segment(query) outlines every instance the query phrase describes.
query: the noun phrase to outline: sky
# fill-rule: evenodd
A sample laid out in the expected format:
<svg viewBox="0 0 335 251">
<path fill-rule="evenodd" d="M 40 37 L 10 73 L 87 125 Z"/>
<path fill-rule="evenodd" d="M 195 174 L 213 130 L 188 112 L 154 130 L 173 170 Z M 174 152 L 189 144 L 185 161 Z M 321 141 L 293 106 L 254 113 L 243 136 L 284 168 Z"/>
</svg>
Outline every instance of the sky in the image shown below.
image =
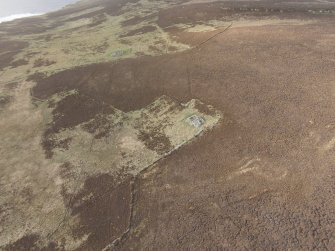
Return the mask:
<svg viewBox="0 0 335 251">
<path fill-rule="evenodd" d="M 44 13 L 59 9 L 60 8 L 68 4 L 74 3 L 75 2 L 79 0 L 0 0 L 0 18 L 2 18 L 10 16 L 19 14 L 20 15 L 26 15 L 39 13 Z"/>
</svg>

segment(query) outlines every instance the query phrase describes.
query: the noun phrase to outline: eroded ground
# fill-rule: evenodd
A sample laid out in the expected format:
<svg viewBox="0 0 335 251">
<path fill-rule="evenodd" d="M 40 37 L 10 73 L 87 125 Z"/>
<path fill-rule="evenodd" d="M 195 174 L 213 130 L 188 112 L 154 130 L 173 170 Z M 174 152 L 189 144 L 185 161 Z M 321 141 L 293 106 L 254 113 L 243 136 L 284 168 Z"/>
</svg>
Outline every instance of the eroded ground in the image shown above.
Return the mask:
<svg viewBox="0 0 335 251">
<path fill-rule="evenodd" d="M 278 249 L 305 250 L 328 250 L 335 246 L 334 154 L 335 140 L 335 7 L 332 1 L 295 2 L 275 1 L 240 2 L 117 0 L 81 1 L 53 14 L 0 24 L 0 188 L 0 247 L 5 250 L 258 250 Z"/>
</svg>

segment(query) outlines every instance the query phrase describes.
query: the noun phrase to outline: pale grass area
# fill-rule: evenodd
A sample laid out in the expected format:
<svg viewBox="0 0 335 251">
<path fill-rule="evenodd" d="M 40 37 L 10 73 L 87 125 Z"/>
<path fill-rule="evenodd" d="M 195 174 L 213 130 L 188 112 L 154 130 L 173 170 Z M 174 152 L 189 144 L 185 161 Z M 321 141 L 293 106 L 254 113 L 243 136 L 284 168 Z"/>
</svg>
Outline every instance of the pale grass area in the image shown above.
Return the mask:
<svg viewBox="0 0 335 251">
<path fill-rule="evenodd" d="M 233 21 L 213 20 L 207 21 L 201 24 L 191 25 L 179 24 L 174 26 L 181 29 L 185 32 L 195 32 L 193 33 L 202 32 L 206 32 L 213 31 L 228 27 L 228 26 L 232 25 L 232 27 L 230 28 L 247 27 L 267 26 L 270 25 L 306 25 L 318 22 L 316 20 L 286 19 L 272 18 L 268 18 L 253 20 L 245 19 L 241 18 Z"/>
<path fill-rule="evenodd" d="M 189 49 L 188 45 L 182 44 L 173 40 L 168 33 L 162 30 L 159 26 L 155 24 L 156 17 L 136 25 L 128 26 L 122 26 L 122 22 L 134 17 L 138 17 L 145 16 L 148 11 L 152 11 L 169 6 L 168 4 L 158 1 L 153 2 L 145 0 L 140 0 L 140 7 L 136 4 L 127 4 L 123 9 L 124 14 L 117 16 L 113 16 L 105 15 L 106 21 L 99 25 L 92 27 L 88 27 L 94 20 L 90 18 L 85 18 L 74 21 L 67 22 L 63 25 L 49 30 L 44 33 L 36 35 L 28 35 L 19 38 L 30 43 L 30 47 L 16 56 L 16 60 L 27 58 L 27 54 L 36 53 L 34 56 L 30 57 L 28 65 L 22 66 L 17 68 L 18 71 L 23 72 L 30 70 L 44 72 L 48 75 L 62 70 L 78 66 L 101 62 L 107 62 L 114 61 L 126 58 L 134 58 L 140 55 L 152 55 L 152 56 L 169 53 L 168 47 L 175 47 L 174 53 Z M 155 31 L 145 33 L 137 35 L 121 38 L 122 35 L 145 26 L 150 25 L 157 27 Z M 43 66 L 33 69 L 34 61 L 41 58 L 57 62 L 49 66 Z M 116 57 L 112 56 L 113 52 L 125 50 L 129 52 Z M 71 17 L 77 16 L 73 14 L 62 18 L 57 21 L 65 21 Z M 47 41 L 41 37 L 50 35 L 51 39 Z M 97 10 L 91 9 L 86 13 Z M 102 46 L 105 49 L 99 50 Z M 151 50 L 154 46 L 155 50 Z"/>
<path fill-rule="evenodd" d="M 79 174 L 84 171 L 82 178 L 103 172 L 114 173 L 127 172 L 136 175 L 161 158 L 169 154 L 191 140 L 202 132 L 209 130 L 218 123 L 221 118 L 221 114 L 217 112 L 212 107 L 208 107 L 216 114 L 214 116 L 202 113 L 195 108 L 194 103 L 200 101 L 193 100 L 179 108 L 179 104 L 164 95 L 143 109 L 126 113 L 117 110 L 113 114 L 106 117 L 110 122 L 112 129 L 107 136 L 101 139 L 94 138 L 94 135 L 83 130 L 81 125 L 77 126 L 74 130 L 69 129 L 62 132 L 58 135 L 59 139 L 72 138 L 69 150 L 65 151 L 60 150 L 56 152 L 55 159 L 60 162 L 66 162 L 77 163 Z M 147 147 L 139 137 L 140 131 L 150 133 L 153 128 L 160 133 L 170 141 L 171 147 L 162 152 L 157 152 Z M 194 115 L 204 118 L 205 122 L 200 128 L 196 128 L 187 122 L 187 118 Z M 80 163 L 85 163 L 85 168 L 80 167 Z M 121 122 L 122 126 L 116 126 Z"/>
<path fill-rule="evenodd" d="M 60 150 L 55 152 L 55 157 L 51 160 L 45 159 L 44 151 L 41 146 L 42 134 L 50 120 L 50 110 L 45 102 L 38 102 L 38 106 L 33 105 L 29 91 L 33 84 L 29 82 L 21 82 L 13 94 L 14 101 L 1 113 L 2 118 L 0 122 L 0 136 L 2 140 L 0 147 L 0 165 L 2 169 L 2 173 L 0 186 L 3 193 L 0 199 L 0 205 L 7 205 L 6 217 L 2 219 L 4 223 L 0 229 L 0 247 L 11 241 L 30 233 L 40 234 L 42 241 L 65 238 L 67 249 L 72 250 L 79 246 L 87 237 L 77 240 L 72 239 L 71 231 L 78 223 L 78 219 L 70 215 L 65 206 L 61 194 L 61 189 L 66 188 L 69 193 L 76 194 L 81 188 L 86 178 L 95 175 L 106 173 L 113 175 L 126 174 L 136 175 L 162 158 L 188 142 L 201 133 L 210 129 L 218 123 L 222 115 L 216 111 L 214 116 L 199 112 L 195 107 L 195 103 L 200 101 L 193 100 L 186 104 L 179 104 L 164 95 L 152 104 L 140 110 L 127 113 L 118 110 L 107 118 L 113 123 L 123 121 L 123 127 L 115 127 L 108 137 L 100 139 L 94 139 L 93 135 L 83 130 L 80 125 L 72 129 L 65 130 L 56 136 L 60 137 L 73 137 L 68 151 Z M 149 133 L 152 127 L 158 128 L 171 142 L 171 148 L 164 152 L 158 153 L 148 148 L 139 138 L 139 130 L 143 130 Z M 71 162 L 73 166 L 72 179 L 61 178 L 59 166 L 65 162 Z M 205 122 L 199 129 L 191 126 L 186 120 L 191 114 L 204 118 Z M 59 100 L 67 95 L 71 95 L 75 92 L 71 92 L 53 96 L 53 100 Z M 208 108 L 215 111 L 213 107 Z"/>
<path fill-rule="evenodd" d="M 77 248 L 86 238 L 76 240 L 71 237 L 71 229 L 66 226 L 62 227 L 61 231 L 57 231 L 59 224 L 68 219 L 69 213 L 65 207 L 61 191 L 64 182 L 59 175 L 59 167 L 61 163 L 56 160 L 50 160 L 45 158 L 45 153 L 41 146 L 42 134 L 50 120 L 50 109 L 48 109 L 46 103 L 42 103 L 38 106 L 33 105 L 29 91 L 34 83 L 30 82 L 21 82 L 13 94 L 14 101 L 4 110 L 0 113 L 1 117 L 0 124 L 0 136 L 1 140 L 0 149 L 0 165 L 1 169 L 0 188 L 2 192 L 0 198 L 0 205 L 5 205 L 6 214 L 2 214 L 2 224 L 0 227 L 0 246 L 5 245 L 12 241 L 31 233 L 35 233 L 40 235 L 42 241 L 47 241 L 52 233 L 56 236 L 61 235 L 66 241 L 66 247 L 71 250 Z M 76 218 L 72 218 L 72 222 L 76 222 Z"/>
<path fill-rule="evenodd" d="M 0 246 L 4 245 L 10 240 L 16 239 L 30 232 L 39 232 L 42 236 L 53 231 L 57 223 L 60 222 L 65 212 L 62 198 L 59 192 L 61 187 L 57 184 L 58 170 L 58 164 L 46 159 L 44 153 L 40 144 L 41 140 L 41 132 L 44 130 L 47 117 L 45 107 L 37 108 L 33 106 L 29 93 L 32 83 L 26 82 L 21 82 L 14 94 L 14 100 L 8 108 L 1 112 L 0 129 L 1 145 L 0 143 L 1 189 L 0 204 L 10 208 L 6 211 L 7 217 L 2 218 L 3 223 L 0 228 Z"/>
</svg>

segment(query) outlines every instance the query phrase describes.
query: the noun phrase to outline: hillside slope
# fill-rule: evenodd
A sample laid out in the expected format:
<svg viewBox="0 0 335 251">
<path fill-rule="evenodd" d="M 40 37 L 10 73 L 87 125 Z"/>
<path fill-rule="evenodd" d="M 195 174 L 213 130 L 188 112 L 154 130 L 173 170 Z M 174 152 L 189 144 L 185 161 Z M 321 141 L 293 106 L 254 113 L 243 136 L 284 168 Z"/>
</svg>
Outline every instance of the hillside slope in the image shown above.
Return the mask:
<svg viewBox="0 0 335 251">
<path fill-rule="evenodd" d="M 335 70 L 335 3 L 331 1 L 259 1 L 158 0 L 84 0 L 53 13 L 0 24 L 0 211 L 0 249 L 9 250 L 308 250 L 327 250 L 335 246 L 335 169 Z"/>
</svg>

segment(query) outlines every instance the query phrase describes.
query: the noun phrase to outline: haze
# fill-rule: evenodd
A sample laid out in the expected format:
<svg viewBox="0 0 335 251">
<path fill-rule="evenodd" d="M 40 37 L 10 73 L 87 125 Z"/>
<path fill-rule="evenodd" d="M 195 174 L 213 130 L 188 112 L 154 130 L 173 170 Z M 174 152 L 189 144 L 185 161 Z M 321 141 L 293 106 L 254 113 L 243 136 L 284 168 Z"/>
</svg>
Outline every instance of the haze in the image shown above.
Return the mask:
<svg viewBox="0 0 335 251">
<path fill-rule="evenodd" d="M 1 0 L 0 3 L 0 17 L 4 17 L 9 16 L 14 14 L 33 13 L 43 13 L 51 11 L 56 10 L 68 4 L 70 4 L 75 2 L 78 0 Z"/>
</svg>

